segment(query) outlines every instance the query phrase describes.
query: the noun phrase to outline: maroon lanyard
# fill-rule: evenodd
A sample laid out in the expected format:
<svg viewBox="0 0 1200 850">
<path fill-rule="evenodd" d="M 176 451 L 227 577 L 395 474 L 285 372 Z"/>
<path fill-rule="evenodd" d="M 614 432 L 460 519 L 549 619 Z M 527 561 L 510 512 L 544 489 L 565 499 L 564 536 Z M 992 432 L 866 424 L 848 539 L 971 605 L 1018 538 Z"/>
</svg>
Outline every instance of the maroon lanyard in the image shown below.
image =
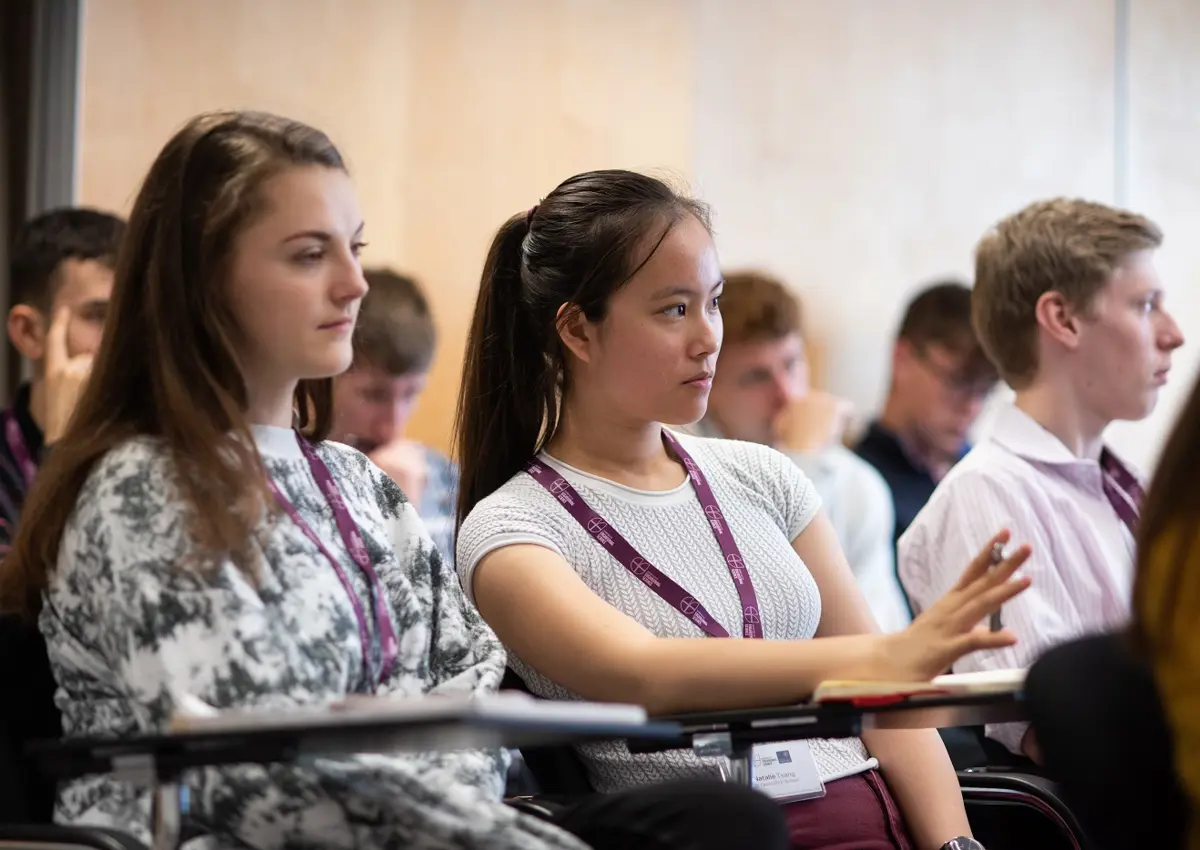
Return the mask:
<svg viewBox="0 0 1200 850">
<path fill-rule="evenodd" d="M 37 471 L 37 467 L 33 460 L 12 408 L 8 408 L 3 413 L 5 437 L 8 446 L 23 476 L 26 488 L 31 486 Z"/>
<path fill-rule="evenodd" d="M 712 637 L 729 637 L 728 633 L 693 596 L 640 555 L 636 549 L 602 517 L 592 509 L 564 477 L 534 458 L 524 468 L 533 478 L 561 503 L 586 531 L 635 577 Z M 755 592 L 743 558 L 708 482 L 696 463 L 673 436 L 664 429 L 663 440 L 669 454 L 682 463 L 720 548 L 740 598 L 743 621 L 743 637 L 762 638 L 761 617 Z"/>
<path fill-rule="evenodd" d="M 359 531 L 347 508 L 334 480 L 326 465 L 302 436 L 297 433 L 296 438 L 314 476 L 334 515 L 335 521 L 347 550 L 369 584 L 372 603 L 380 645 L 380 665 L 377 675 L 372 675 L 372 645 L 362 603 L 340 563 L 273 480 L 268 481 L 276 498 L 292 520 L 331 563 L 350 599 L 356 617 L 362 648 L 364 678 L 376 689 L 386 680 L 394 665 L 398 652 L 398 637 L 387 606 L 384 590 L 371 562 Z"/>
<path fill-rule="evenodd" d="M 1106 448 L 1101 451 L 1100 460 L 1103 489 L 1117 515 L 1132 533 L 1136 536 L 1137 532 L 1136 528 L 1141 504 L 1144 498 L 1144 489 L 1133 474 Z"/>
</svg>

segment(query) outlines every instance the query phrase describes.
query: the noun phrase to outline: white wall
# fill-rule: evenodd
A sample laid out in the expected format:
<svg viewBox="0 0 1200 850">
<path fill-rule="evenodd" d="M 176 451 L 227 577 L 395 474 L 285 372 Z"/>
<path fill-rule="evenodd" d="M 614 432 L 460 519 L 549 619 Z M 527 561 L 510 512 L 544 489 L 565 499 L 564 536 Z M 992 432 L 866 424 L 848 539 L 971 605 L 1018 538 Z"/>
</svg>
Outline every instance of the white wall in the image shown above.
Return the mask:
<svg viewBox="0 0 1200 850">
<path fill-rule="evenodd" d="M 600 0 L 210 0 L 89 0 L 85 15 L 80 195 L 83 202 L 126 208 L 153 154 L 176 126 L 200 109 L 252 106 L 288 112 L 325 128 L 348 155 L 362 191 L 372 245 L 366 260 L 399 264 L 427 282 L 444 337 L 433 385 L 414 426 L 418 437 L 445 446 L 475 286 L 490 237 L 504 216 L 531 205 L 559 180 L 580 169 L 615 166 L 662 170 L 687 178 L 716 209 L 719 247 L 727 266 L 751 264 L 782 274 L 804 298 L 818 346 L 823 382 L 867 411 L 879 404 L 885 387 L 889 347 L 903 304 L 921 283 L 944 273 L 970 274 L 973 244 L 992 222 L 1036 198 L 1066 194 L 1113 202 L 1118 184 L 1127 186 L 1129 204 L 1159 220 L 1168 233 L 1162 261 L 1180 323 L 1200 339 L 1200 247 L 1192 247 L 1200 216 L 1200 1 L 1129 0 L 1128 113 L 1118 110 L 1117 0 Z M 1198 362 L 1188 345 L 1159 412 L 1147 423 L 1114 429 L 1115 442 L 1135 463 L 1149 463 Z M 1118 118 L 1129 131 L 1128 158 L 1119 146 Z"/>
</svg>

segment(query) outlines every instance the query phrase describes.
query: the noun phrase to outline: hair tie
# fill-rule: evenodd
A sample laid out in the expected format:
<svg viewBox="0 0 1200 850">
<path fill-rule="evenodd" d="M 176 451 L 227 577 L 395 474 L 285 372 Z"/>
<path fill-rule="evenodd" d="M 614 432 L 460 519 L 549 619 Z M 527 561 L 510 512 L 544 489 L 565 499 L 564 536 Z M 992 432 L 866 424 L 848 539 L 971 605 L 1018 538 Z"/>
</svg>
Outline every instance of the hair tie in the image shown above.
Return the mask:
<svg viewBox="0 0 1200 850">
<path fill-rule="evenodd" d="M 531 226 L 534 216 L 541 202 L 532 206 L 528 211 L 526 216 L 526 220 L 527 228 Z"/>
</svg>

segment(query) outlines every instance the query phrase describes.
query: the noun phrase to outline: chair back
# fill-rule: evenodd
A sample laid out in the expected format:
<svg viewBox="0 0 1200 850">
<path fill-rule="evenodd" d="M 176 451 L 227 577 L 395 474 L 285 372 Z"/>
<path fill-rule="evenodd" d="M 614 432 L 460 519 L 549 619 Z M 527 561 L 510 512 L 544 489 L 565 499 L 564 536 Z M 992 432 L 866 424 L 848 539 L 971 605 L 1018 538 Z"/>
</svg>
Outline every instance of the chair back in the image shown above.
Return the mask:
<svg viewBox="0 0 1200 850">
<path fill-rule="evenodd" d="M 1032 724 L 1048 770 L 1059 780 L 1064 797 L 1098 850 L 1134 847 L 1184 847 L 1188 809 L 1173 766 L 1172 738 L 1151 669 L 1134 652 L 1123 634 L 1086 637 L 1051 649 L 1031 667 L 1026 680 L 1026 693 Z"/>
<path fill-rule="evenodd" d="M 34 740 L 59 738 L 62 734 L 61 715 L 54 703 L 55 685 L 44 641 L 36 625 L 9 615 L 0 615 L 0 682 L 4 683 L 4 696 L 0 700 L 0 824 L 45 824 L 50 822 L 56 793 L 54 782 L 45 778 L 24 754 L 27 743 Z"/>
</svg>

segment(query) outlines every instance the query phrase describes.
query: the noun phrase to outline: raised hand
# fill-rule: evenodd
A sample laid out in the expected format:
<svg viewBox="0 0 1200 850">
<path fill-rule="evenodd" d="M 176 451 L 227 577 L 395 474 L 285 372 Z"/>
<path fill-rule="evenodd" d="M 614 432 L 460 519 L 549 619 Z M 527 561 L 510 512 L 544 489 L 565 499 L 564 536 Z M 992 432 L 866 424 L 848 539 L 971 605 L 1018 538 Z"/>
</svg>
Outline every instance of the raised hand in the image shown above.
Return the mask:
<svg viewBox="0 0 1200 850">
<path fill-rule="evenodd" d="M 954 587 L 918 617 L 903 631 L 886 636 L 889 666 L 901 680 L 926 681 L 946 671 L 958 659 L 974 651 L 1007 647 L 1016 643 L 1017 637 L 1009 630 L 990 631 L 983 622 L 988 616 L 1027 588 L 1031 582 L 1028 577 L 1013 577 L 1017 569 L 1028 559 L 1031 549 L 1026 545 L 1020 546 L 995 566 L 992 562 L 993 546 L 1007 544 L 1010 536 L 1008 531 L 1002 531 L 990 540 L 965 570 Z"/>
<path fill-rule="evenodd" d="M 44 363 L 44 384 L 45 400 L 44 443 L 50 446 L 61 438 L 74 411 L 92 369 L 93 358 L 90 354 L 71 357 L 68 350 L 67 339 L 72 317 L 71 308 L 61 307 L 55 314 L 47 333 Z"/>
<path fill-rule="evenodd" d="M 806 453 L 821 451 L 832 444 L 840 442 L 849 424 L 853 409 L 850 401 L 822 391 L 812 391 L 787 407 L 779 416 L 776 425 L 780 448 Z"/>
</svg>

